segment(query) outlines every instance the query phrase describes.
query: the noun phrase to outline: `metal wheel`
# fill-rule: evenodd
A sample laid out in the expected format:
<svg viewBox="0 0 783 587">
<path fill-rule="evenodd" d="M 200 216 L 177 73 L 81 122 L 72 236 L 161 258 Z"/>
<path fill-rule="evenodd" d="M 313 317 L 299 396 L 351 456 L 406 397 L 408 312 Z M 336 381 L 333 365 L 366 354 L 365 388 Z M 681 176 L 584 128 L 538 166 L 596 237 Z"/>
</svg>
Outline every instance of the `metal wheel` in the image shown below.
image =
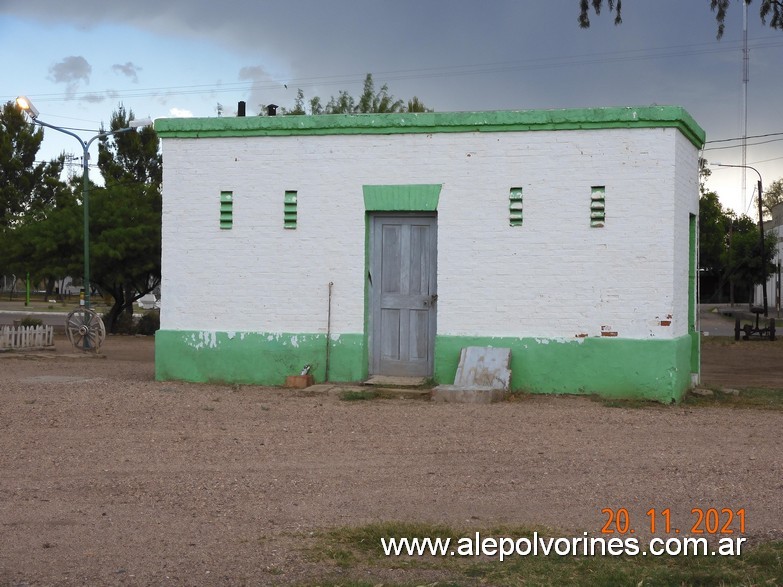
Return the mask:
<svg viewBox="0 0 783 587">
<path fill-rule="evenodd" d="M 68 338 L 72 345 L 81 350 L 94 352 L 98 351 L 104 340 L 106 335 L 105 327 L 102 320 L 98 314 L 91 309 L 77 308 L 70 312 L 66 319 L 66 331 Z"/>
</svg>

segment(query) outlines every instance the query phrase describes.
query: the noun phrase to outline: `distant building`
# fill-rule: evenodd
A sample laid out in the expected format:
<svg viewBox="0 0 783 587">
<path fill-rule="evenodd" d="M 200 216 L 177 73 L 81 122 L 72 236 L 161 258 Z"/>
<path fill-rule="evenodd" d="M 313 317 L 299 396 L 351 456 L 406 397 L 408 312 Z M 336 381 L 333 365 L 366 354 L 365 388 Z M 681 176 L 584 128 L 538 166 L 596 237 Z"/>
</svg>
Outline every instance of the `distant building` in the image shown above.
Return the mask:
<svg viewBox="0 0 783 587">
<path fill-rule="evenodd" d="M 777 316 L 777 312 L 780 311 L 783 304 L 783 292 L 781 292 L 781 277 L 783 262 L 783 203 L 779 203 L 771 208 L 772 217 L 770 221 L 764 221 L 764 227 L 767 238 L 772 238 L 776 241 L 775 254 L 771 261 L 775 268 L 773 274 L 769 276 L 766 286 L 768 299 L 768 313 L 770 317 Z M 763 303 L 763 291 L 759 285 L 756 285 L 754 295 L 754 304 L 760 307 Z"/>
<path fill-rule="evenodd" d="M 577 393 L 677 401 L 699 374 L 699 339 L 696 324 L 696 234 L 698 207 L 698 154 L 705 132 L 678 106 L 565 110 L 172 119 L 156 120 L 164 156 L 162 294 L 166 299 L 156 340 L 156 375 L 162 380 L 218 381 L 277 385 L 309 363 L 317 380 L 356 381 L 374 374 L 422 375 L 447 384 L 453 381 L 461 348 L 471 345 L 509 347 L 512 351 L 512 389 L 538 393 Z"/>
</svg>

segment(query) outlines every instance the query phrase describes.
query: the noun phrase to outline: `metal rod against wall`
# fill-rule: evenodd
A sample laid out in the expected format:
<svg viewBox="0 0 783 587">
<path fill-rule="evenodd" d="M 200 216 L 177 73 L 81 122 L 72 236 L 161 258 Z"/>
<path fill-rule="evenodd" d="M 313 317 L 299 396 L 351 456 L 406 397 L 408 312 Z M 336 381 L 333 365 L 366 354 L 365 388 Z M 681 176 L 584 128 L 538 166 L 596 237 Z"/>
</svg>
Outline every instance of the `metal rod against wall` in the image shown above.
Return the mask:
<svg viewBox="0 0 783 587">
<path fill-rule="evenodd" d="M 327 323 L 327 330 L 325 354 L 325 382 L 329 381 L 330 352 L 331 324 L 331 307 L 333 282 L 329 282 L 328 287 L 328 300 Z"/>
</svg>

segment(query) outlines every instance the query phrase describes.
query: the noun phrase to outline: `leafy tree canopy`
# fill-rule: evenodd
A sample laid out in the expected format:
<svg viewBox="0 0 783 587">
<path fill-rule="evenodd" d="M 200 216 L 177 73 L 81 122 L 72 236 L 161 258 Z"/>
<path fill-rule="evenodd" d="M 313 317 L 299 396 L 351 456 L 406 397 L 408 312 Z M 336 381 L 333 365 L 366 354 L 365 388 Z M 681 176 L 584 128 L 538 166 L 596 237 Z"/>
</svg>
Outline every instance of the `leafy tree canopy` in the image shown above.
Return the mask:
<svg viewBox="0 0 783 587">
<path fill-rule="evenodd" d="M 771 214 L 772 207 L 783 202 L 783 177 L 771 183 L 768 188 L 764 192 L 762 202 L 763 206 L 768 213 Z"/>
<path fill-rule="evenodd" d="M 750 217 L 743 215 L 738 217 L 731 211 L 726 209 L 721 205 L 715 192 L 707 191 L 702 193 L 699 204 L 699 268 L 714 278 L 717 292 L 721 290 L 725 284 L 731 283 L 742 291 L 749 293 L 753 285 L 762 282 L 762 263 L 759 227 Z M 775 238 L 765 238 L 765 256 L 764 279 L 776 269 L 770 262 L 774 256 Z"/>
<path fill-rule="evenodd" d="M 783 30 L 783 0 L 760 0 L 760 17 L 763 24 L 767 24 L 774 29 Z M 604 4 L 603 0 L 580 0 L 580 12 L 578 20 L 581 28 L 590 28 L 589 14 L 591 6 L 596 15 L 599 15 Z M 710 0 L 710 8 L 714 13 L 718 25 L 717 34 L 718 39 L 722 38 L 725 27 L 725 19 L 731 0 Z M 614 12 L 615 16 L 614 22 L 617 26 L 622 23 L 622 0 L 607 0 L 606 4 L 610 12 Z M 745 0 L 750 5 L 753 0 Z"/>
<path fill-rule="evenodd" d="M 151 126 L 143 129 L 124 132 L 100 139 L 98 163 L 106 184 L 102 187 L 89 182 L 90 212 L 90 262 L 92 286 L 112 300 L 112 307 L 105 319 L 108 330 L 114 332 L 117 318 L 124 312 L 131 313 L 134 301 L 159 285 L 161 260 L 161 192 L 162 163 L 157 135 Z M 44 133 L 29 123 L 11 103 L 3 108 L 0 126 L 0 195 L 4 203 L 0 239 L 5 265 L 0 270 L 21 273 L 29 272 L 35 280 L 46 280 L 49 289 L 57 278 L 83 275 L 83 225 L 82 178 L 74 178 L 69 185 L 59 180 L 64 158 L 47 164 L 35 164 L 35 158 Z M 111 116 L 110 130 L 127 128 L 134 115 L 121 105 Z"/>
<path fill-rule="evenodd" d="M 13 227 L 26 220 L 39 219 L 46 214 L 47 209 L 58 204 L 64 204 L 63 198 L 67 195 L 66 185 L 60 180 L 64 160 L 63 156 L 49 162 L 37 162 L 36 157 L 44 136 L 43 129 L 35 127 L 27 121 L 24 115 L 12 102 L 7 102 L 0 111 L 0 231 Z"/>
<path fill-rule="evenodd" d="M 329 101 L 324 106 L 320 97 L 316 96 L 306 101 L 303 90 L 299 89 L 293 108 L 281 108 L 281 113 L 285 115 L 307 115 L 373 113 L 414 112 L 427 112 L 432 110 L 427 108 L 416 95 L 407 101 L 400 99 L 396 99 L 389 91 L 388 84 L 383 84 L 377 92 L 372 74 L 367 73 L 364 81 L 362 94 L 357 99 L 345 90 L 340 90 L 336 96 L 331 96 Z M 261 105 L 260 111 L 265 112 L 265 106 Z"/>
</svg>

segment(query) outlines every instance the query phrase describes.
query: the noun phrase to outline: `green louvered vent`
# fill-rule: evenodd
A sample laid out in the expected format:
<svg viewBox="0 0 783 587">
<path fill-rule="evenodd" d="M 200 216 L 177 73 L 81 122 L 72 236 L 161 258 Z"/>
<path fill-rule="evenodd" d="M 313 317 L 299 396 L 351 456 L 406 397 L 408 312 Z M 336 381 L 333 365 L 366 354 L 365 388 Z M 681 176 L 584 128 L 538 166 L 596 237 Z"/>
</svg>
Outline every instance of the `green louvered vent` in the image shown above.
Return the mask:
<svg viewBox="0 0 783 587">
<path fill-rule="evenodd" d="M 523 222 L 523 191 L 521 187 L 511 187 L 509 195 L 509 222 L 510 226 L 515 227 L 522 226 Z"/>
<path fill-rule="evenodd" d="M 605 213 L 605 186 L 592 186 L 591 191 L 590 218 L 590 223 L 591 227 L 598 228 L 604 227 L 606 218 Z"/>
<path fill-rule="evenodd" d="M 284 198 L 284 229 L 297 229 L 297 191 L 286 191 Z"/>
<path fill-rule="evenodd" d="M 219 223 L 220 229 L 231 229 L 233 225 L 233 193 L 229 191 L 222 191 L 220 195 L 220 212 Z"/>
</svg>

